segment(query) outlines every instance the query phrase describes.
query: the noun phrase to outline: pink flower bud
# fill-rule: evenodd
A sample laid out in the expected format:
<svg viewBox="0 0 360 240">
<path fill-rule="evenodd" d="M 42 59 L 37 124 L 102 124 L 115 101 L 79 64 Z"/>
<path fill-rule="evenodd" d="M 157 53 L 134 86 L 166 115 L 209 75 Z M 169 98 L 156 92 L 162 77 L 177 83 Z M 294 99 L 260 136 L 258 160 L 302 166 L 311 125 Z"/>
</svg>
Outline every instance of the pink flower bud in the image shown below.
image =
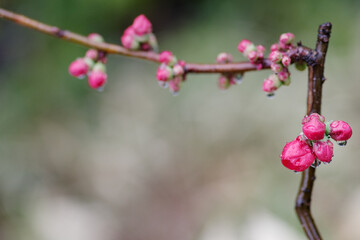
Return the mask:
<svg viewBox="0 0 360 240">
<path fill-rule="evenodd" d="M 161 81 L 165 82 L 169 80 L 173 75 L 172 70 L 171 68 L 167 66 L 162 64 L 162 66 L 161 64 L 157 71 L 157 75 L 156 76 L 159 81 Z"/>
<path fill-rule="evenodd" d="M 103 87 L 105 84 L 107 80 L 107 74 L 100 70 L 93 70 L 89 75 L 88 82 L 90 87 L 94 89 L 98 89 Z"/>
<path fill-rule="evenodd" d="M 173 68 L 173 72 L 175 76 L 180 76 L 184 74 L 184 68 L 179 64 L 175 64 Z"/>
<path fill-rule="evenodd" d="M 282 71 L 283 67 L 281 64 L 272 62 L 271 64 L 271 68 L 273 72 L 278 73 Z"/>
<path fill-rule="evenodd" d="M 152 25 L 150 21 L 145 17 L 146 16 L 142 14 L 138 16 L 137 16 L 134 20 L 132 25 L 136 34 L 140 36 L 145 35 L 143 34 L 148 34 L 152 32 Z"/>
<path fill-rule="evenodd" d="M 78 58 L 70 64 L 69 69 L 69 73 L 73 76 L 78 78 L 82 78 L 85 77 L 89 69 L 89 67 L 86 63 L 83 58 Z"/>
<path fill-rule="evenodd" d="M 289 56 L 285 55 L 283 56 L 281 61 L 284 66 L 287 67 L 291 64 L 291 58 Z"/>
<path fill-rule="evenodd" d="M 297 137 L 296 139 L 286 144 L 283 149 L 281 157 L 281 161 L 283 165 L 287 168 L 291 170 L 298 171 L 303 171 L 307 169 L 307 168 L 311 166 L 315 159 L 315 156 L 311 148 L 306 142 L 301 139 L 301 137 Z"/>
<path fill-rule="evenodd" d="M 96 60 L 98 57 L 98 51 L 95 49 L 89 49 L 86 53 L 85 57 L 86 56 L 88 58 L 93 59 L 91 60 Z"/>
<path fill-rule="evenodd" d="M 333 121 L 330 125 L 330 137 L 334 139 L 336 141 L 347 141 L 352 135 L 352 130 L 348 123 L 347 123 L 343 121 Z"/>
<path fill-rule="evenodd" d="M 280 39 L 280 43 L 287 44 L 289 44 L 293 42 L 295 38 L 294 34 L 290 33 L 283 33 L 282 35 L 281 33 Z"/>
<path fill-rule="evenodd" d="M 290 74 L 285 67 L 281 72 L 278 73 L 278 77 L 280 81 L 285 81 L 289 78 Z"/>
<path fill-rule="evenodd" d="M 323 162 L 330 163 L 333 156 L 333 143 L 329 140 L 326 141 L 317 141 L 313 142 L 313 151 L 317 159 Z"/>
<path fill-rule="evenodd" d="M 274 63 L 279 63 L 281 61 L 282 57 L 282 53 L 279 51 L 272 51 L 269 55 L 269 60 Z"/>
<path fill-rule="evenodd" d="M 281 85 L 281 83 L 278 78 L 275 74 L 273 74 L 268 77 L 268 78 L 264 80 L 263 87 L 262 86 L 263 91 L 270 93 L 271 93 L 278 89 Z"/>
<path fill-rule="evenodd" d="M 233 58 L 231 54 L 223 52 L 224 53 L 220 53 L 217 57 L 216 61 L 218 62 L 216 63 L 229 63 L 233 61 Z"/>
<path fill-rule="evenodd" d="M 272 44 L 270 50 L 271 52 L 276 51 L 280 49 L 279 44 L 275 43 L 276 44 Z"/>
<path fill-rule="evenodd" d="M 257 53 L 256 51 L 250 51 L 247 55 L 248 58 L 250 62 L 254 63 L 258 58 Z"/>
<path fill-rule="evenodd" d="M 247 46 L 243 53 L 244 56 L 248 57 L 248 54 L 253 51 L 255 52 L 257 51 L 256 46 L 252 43 L 248 45 Z"/>
<path fill-rule="evenodd" d="M 173 52 L 168 51 L 164 51 L 160 53 L 160 55 L 159 59 L 161 63 L 164 63 L 168 65 L 170 63 L 174 61 L 174 57 L 172 53 Z"/>
<path fill-rule="evenodd" d="M 92 33 L 88 35 L 88 39 L 92 41 L 99 42 L 104 42 L 104 40 L 102 36 L 100 34 L 96 33 Z"/>
<path fill-rule="evenodd" d="M 218 80 L 218 85 L 219 89 L 224 90 L 228 89 L 230 86 L 230 82 L 228 78 L 226 76 L 222 75 L 221 75 Z"/>
<path fill-rule="evenodd" d="M 140 44 L 135 37 L 134 31 L 132 27 L 130 25 L 124 32 L 124 33 L 121 38 L 121 41 L 124 47 L 128 49 L 137 50 L 140 48 Z"/>
<path fill-rule="evenodd" d="M 263 59 L 264 57 L 264 52 L 261 52 L 257 51 L 257 55 L 258 59 Z"/>
<path fill-rule="evenodd" d="M 241 41 L 238 46 L 238 50 L 242 53 L 244 53 L 244 52 L 248 45 L 252 44 L 252 42 L 246 39 L 245 39 L 241 40 Z"/>
<path fill-rule="evenodd" d="M 311 119 L 303 125 L 302 130 L 305 136 L 310 140 L 320 140 L 324 138 L 325 134 L 326 125 L 318 119 L 317 118 L 313 118 Z"/>
<path fill-rule="evenodd" d="M 258 53 L 259 52 L 263 52 L 264 54 L 265 50 L 265 47 L 263 45 L 258 45 L 256 48 Z"/>
</svg>

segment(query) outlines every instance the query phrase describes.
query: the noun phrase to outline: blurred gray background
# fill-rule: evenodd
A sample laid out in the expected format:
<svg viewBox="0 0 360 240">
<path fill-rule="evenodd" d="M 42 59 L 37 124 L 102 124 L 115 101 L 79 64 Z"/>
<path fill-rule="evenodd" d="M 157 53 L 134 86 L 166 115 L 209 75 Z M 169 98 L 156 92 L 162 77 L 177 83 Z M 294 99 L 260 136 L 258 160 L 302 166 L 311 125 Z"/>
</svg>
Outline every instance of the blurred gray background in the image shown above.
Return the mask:
<svg viewBox="0 0 360 240">
<path fill-rule="evenodd" d="M 223 92 L 217 88 L 217 75 L 189 75 L 178 96 L 174 97 L 166 90 L 159 88 L 155 77 L 157 64 L 118 56 L 108 56 L 108 83 L 103 93 L 90 89 L 85 81 L 75 79 L 68 74 L 68 65 L 76 58 L 84 55 L 86 48 L 41 34 L 0 19 L 0 238 L 6 240 L 211 240 L 306 239 L 294 211 L 294 201 L 301 175 L 288 170 L 281 165 L 279 156 L 285 143 L 295 138 L 301 130 L 301 120 L 305 113 L 307 73 L 297 71 L 291 66 L 292 84 L 279 90 L 274 99 L 268 99 L 261 90 L 262 82 L 271 71 L 247 73 L 242 84 Z M 241 39 L 246 38 L 269 48 L 278 38 L 281 33 L 291 31 L 306 45 L 314 47 L 318 25 L 329 20 L 334 25 L 326 62 L 326 81 L 323 92 L 323 115 L 329 120 L 346 120 L 353 128 L 353 136 L 346 147 L 335 146 L 333 163 L 318 168 L 313 198 L 313 213 L 324 239 L 360 239 L 360 189 L 359 164 L 360 72 L 358 60 L 360 56 L 360 3 L 354 0 L 338 1 L 321 0 L 317 1 L 259 1 L 203 0 L 199 1 L 93 0 L 2 0 L 0 6 L 44 22 L 86 35 L 92 32 L 100 32 L 108 42 L 118 43 L 123 31 L 137 15 L 144 13 L 152 22 L 161 50 L 172 50 L 178 58 L 191 62 L 214 63 L 218 53 L 224 51 L 232 53 L 236 61 L 245 60 L 236 48 Z"/>
</svg>

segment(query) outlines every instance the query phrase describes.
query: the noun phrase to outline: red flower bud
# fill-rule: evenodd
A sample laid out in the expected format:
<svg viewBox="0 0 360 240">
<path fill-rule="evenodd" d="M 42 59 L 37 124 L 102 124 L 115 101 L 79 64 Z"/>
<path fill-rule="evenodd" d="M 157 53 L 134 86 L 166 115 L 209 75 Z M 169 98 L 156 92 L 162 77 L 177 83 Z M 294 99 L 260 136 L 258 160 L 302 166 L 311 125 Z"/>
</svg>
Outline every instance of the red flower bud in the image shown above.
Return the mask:
<svg viewBox="0 0 360 240">
<path fill-rule="evenodd" d="M 326 141 L 315 141 L 313 144 L 313 151 L 317 159 L 323 162 L 330 163 L 333 156 L 333 143 L 329 140 Z"/>
<path fill-rule="evenodd" d="M 330 125 L 330 137 L 334 139 L 336 141 L 347 141 L 352 135 L 352 130 L 348 123 L 347 123 L 343 121 L 333 121 Z"/>
<path fill-rule="evenodd" d="M 301 139 L 301 137 L 297 137 L 296 139 L 286 144 L 283 149 L 281 157 L 281 161 L 283 165 L 287 168 L 291 170 L 298 171 L 303 171 L 307 169 L 307 168 L 311 166 L 315 159 L 315 156 L 311 148 L 306 142 Z"/>
<path fill-rule="evenodd" d="M 305 136 L 310 140 L 320 140 L 324 138 L 325 134 L 326 125 L 321 121 L 317 118 L 311 118 L 310 120 L 303 125 L 302 129 Z"/>
</svg>

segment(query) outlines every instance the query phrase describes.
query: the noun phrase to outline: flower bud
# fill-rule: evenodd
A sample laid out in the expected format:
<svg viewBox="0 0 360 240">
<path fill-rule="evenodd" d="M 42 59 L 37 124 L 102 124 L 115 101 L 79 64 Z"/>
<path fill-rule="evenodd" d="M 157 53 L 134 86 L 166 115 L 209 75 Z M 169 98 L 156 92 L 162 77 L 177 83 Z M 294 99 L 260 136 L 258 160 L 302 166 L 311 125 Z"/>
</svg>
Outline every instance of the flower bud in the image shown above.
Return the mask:
<svg viewBox="0 0 360 240">
<path fill-rule="evenodd" d="M 85 57 L 86 55 L 86 57 L 91 59 L 93 60 L 97 60 L 98 56 L 98 51 L 95 49 L 89 49 L 86 53 Z"/>
<path fill-rule="evenodd" d="M 325 140 L 327 141 L 317 141 L 313 142 L 313 151 L 317 159 L 323 162 L 330 163 L 333 156 L 333 143 L 329 140 Z"/>
<path fill-rule="evenodd" d="M 228 89 L 229 88 L 231 84 L 230 85 L 230 81 L 226 76 L 222 75 L 221 75 L 218 80 L 218 85 L 219 89 L 224 90 Z"/>
<path fill-rule="evenodd" d="M 264 53 L 265 51 L 265 47 L 263 45 L 259 45 L 256 47 L 257 51 L 257 52 L 261 52 Z"/>
<path fill-rule="evenodd" d="M 250 62 L 255 63 L 258 58 L 257 52 L 255 51 L 250 51 L 247 55 L 248 58 Z"/>
<path fill-rule="evenodd" d="M 238 50 L 242 53 L 244 53 L 244 52 L 248 45 L 252 44 L 252 42 L 246 39 L 245 39 L 241 40 L 241 41 L 238 46 Z"/>
<path fill-rule="evenodd" d="M 285 67 L 281 72 L 278 73 L 278 76 L 279 80 L 284 82 L 285 80 L 289 78 L 290 74 Z"/>
<path fill-rule="evenodd" d="M 248 54 L 253 51 L 257 52 L 255 51 L 257 50 L 255 45 L 252 43 L 248 45 L 247 46 L 243 53 L 244 56 L 248 57 Z"/>
<path fill-rule="evenodd" d="M 333 121 L 330 125 L 330 134 L 329 132 L 330 137 L 334 139 L 336 141 L 347 141 L 352 135 L 352 130 L 348 123 L 347 123 L 343 121 Z"/>
<path fill-rule="evenodd" d="M 82 78 L 85 77 L 89 69 L 89 67 L 86 62 L 85 62 L 83 58 L 78 58 L 70 64 L 69 69 L 69 73 L 73 76 L 78 78 Z"/>
<path fill-rule="evenodd" d="M 184 74 L 184 69 L 181 65 L 177 64 L 175 64 L 173 68 L 173 72 L 175 76 L 180 76 Z"/>
<path fill-rule="evenodd" d="M 273 74 L 268 77 L 268 78 L 264 80 L 263 87 L 262 86 L 263 91 L 270 93 L 271 93 L 278 89 L 281 85 L 281 83 L 277 76 L 274 74 Z"/>
<path fill-rule="evenodd" d="M 281 33 L 280 39 L 280 43 L 287 44 L 289 44 L 293 42 L 295 38 L 294 34 L 292 33 L 283 33 L 282 35 Z"/>
<path fill-rule="evenodd" d="M 223 52 L 223 53 L 218 54 L 217 59 L 216 58 L 217 63 L 229 63 L 233 61 L 233 58 L 231 54 Z"/>
<path fill-rule="evenodd" d="M 163 81 L 165 82 L 172 78 L 173 77 L 173 73 L 171 68 L 163 64 L 161 65 L 160 66 L 157 71 L 157 75 L 156 76 L 159 81 Z"/>
<path fill-rule="evenodd" d="M 88 35 L 88 39 L 95 42 L 100 42 L 98 43 L 103 42 L 104 42 L 104 40 L 102 36 L 100 34 L 96 33 L 92 33 Z"/>
<path fill-rule="evenodd" d="M 279 44 L 275 43 L 276 44 L 272 44 L 270 50 L 271 52 L 275 51 L 280 50 Z"/>
<path fill-rule="evenodd" d="M 161 51 L 159 58 L 160 62 L 165 64 L 168 65 L 172 65 L 176 63 L 177 61 L 176 57 L 171 53 L 173 52 L 167 51 L 163 51 L 162 53 Z"/>
<path fill-rule="evenodd" d="M 143 34 L 148 34 L 152 32 L 152 25 L 150 21 L 145 17 L 146 16 L 142 14 L 138 16 L 134 19 L 132 26 L 133 27 L 136 34 L 140 36 L 145 35 Z"/>
<path fill-rule="evenodd" d="M 283 165 L 287 168 L 291 170 L 298 171 L 303 171 L 307 169 L 307 168 L 311 166 L 315 159 L 315 156 L 311 148 L 306 142 L 301 139 L 301 137 L 297 137 L 296 139 L 286 144 L 283 149 L 281 157 L 281 161 Z"/>
<path fill-rule="evenodd" d="M 276 63 L 272 62 L 271 64 L 271 68 L 273 72 L 278 73 L 282 71 L 283 67 L 281 64 Z"/>
<path fill-rule="evenodd" d="M 281 61 L 282 57 L 282 53 L 279 51 L 272 51 L 269 55 L 269 60 L 274 63 L 279 63 Z"/>
<path fill-rule="evenodd" d="M 94 71 L 90 72 L 88 80 L 89 86 L 94 89 L 98 89 L 102 88 L 105 84 L 107 80 L 107 74 L 104 72 L 100 70 L 92 70 Z"/>
<path fill-rule="evenodd" d="M 303 63 L 297 62 L 295 64 L 296 69 L 300 71 L 304 71 L 305 70 L 307 65 L 305 64 L 307 63 Z"/>
<path fill-rule="evenodd" d="M 320 140 L 324 138 L 325 134 L 326 125 L 323 122 L 316 118 L 312 118 L 307 122 L 303 124 L 302 130 L 305 136 L 310 140 Z"/>
<path fill-rule="evenodd" d="M 285 55 L 283 56 L 281 61 L 284 66 L 287 67 L 291 64 L 291 58 L 289 56 Z"/>
<path fill-rule="evenodd" d="M 140 48 L 140 44 L 135 37 L 135 35 L 132 28 L 130 27 L 125 30 L 123 36 L 122 34 L 121 41 L 122 43 L 125 48 L 135 50 L 139 50 Z"/>
</svg>

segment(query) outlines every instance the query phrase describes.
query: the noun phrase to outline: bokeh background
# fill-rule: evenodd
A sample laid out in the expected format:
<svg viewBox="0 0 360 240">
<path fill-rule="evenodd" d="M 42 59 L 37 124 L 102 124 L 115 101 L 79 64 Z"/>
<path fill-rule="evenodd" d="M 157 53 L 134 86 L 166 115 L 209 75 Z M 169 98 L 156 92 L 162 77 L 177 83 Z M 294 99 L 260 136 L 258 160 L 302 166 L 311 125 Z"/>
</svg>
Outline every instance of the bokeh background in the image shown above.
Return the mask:
<svg viewBox="0 0 360 240">
<path fill-rule="evenodd" d="M 293 173 L 282 166 L 279 157 L 283 146 L 300 132 L 300 122 L 305 113 L 307 72 L 298 72 L 291 66 L 293 84 L 279 89 L 274 99 L 267 99 L 261 89 L 262 81 L 271 71 L 249 72 L 241 85 L 222 91 L 217 88 L 217 75 L 189 75 L 178 96 L 174 97 L 166 90 L 159 88 L 155 76 L 157 66 L 153 63 L 117 56 L 110 56 L 108 63 L 109 81 L 104 92 L 100 93 L 89 88 L 86 82 L 71 77 L 67 71 L 69 63 L 86 52 L 86 48 L 41 34 L 6 21 L 0 20 L 0 239 L 9 240 L 175 240 L 306 239 L 294 212 L 294 201 L 301 175 Z M 327 119 L 341 119 L 350 123 L 355 133 L 346 147 L 335 146 L 335 156 L 332 163 L 318 168 L 313 197 L 313 213 L 324 239 L 360 239 L 360 162 L 359 133 L 360 125 L 360 70 L 358 61 L 360 56 L 360 3 L 354 0 L 334 1 L 324 0 L 280 1 L 185 0 L 181 1 L 115 0 L 2 0 L 0 6 L 44 22 L 87 35 L 91 32 L 100 32 L 108 42 L 118 43 L 122 32 L 138 14 L 144 13 L 152 22 L 161 50 L 171 50 L 181 59 L 191 62 L 214 62 L 218 53 L 224 51 L 232 53 L 236 60 L 245 60 L 236 49 L 238 42 L 245 37 L 268 47 L 277 40 L 281 33 L 291 31 L 306 45 L 314 47 L 318 25 L 329 20 L 334 24 L 326 64 L 326 82 L 323 93 L 323 113 Z"/>
</svg>

